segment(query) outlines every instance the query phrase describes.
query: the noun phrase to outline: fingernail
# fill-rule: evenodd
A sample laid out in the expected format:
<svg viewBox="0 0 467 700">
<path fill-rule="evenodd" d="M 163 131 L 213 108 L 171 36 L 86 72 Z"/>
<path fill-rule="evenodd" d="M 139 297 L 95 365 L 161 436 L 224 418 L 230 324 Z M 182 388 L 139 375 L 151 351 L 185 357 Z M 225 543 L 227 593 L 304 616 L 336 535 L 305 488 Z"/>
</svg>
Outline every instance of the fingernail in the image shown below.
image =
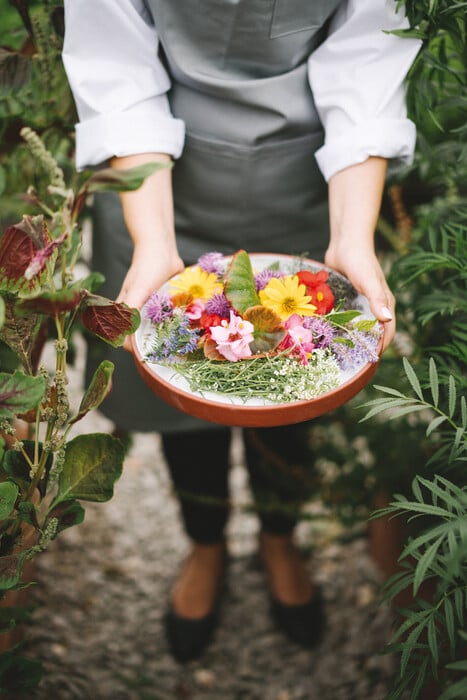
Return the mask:
<svg viewBox="0 0 467 700">
<path fill-rule="evenodd" d="M 390 311 L 387 307 L 382 307 L 381 312 L 383 317 L 389 321 L 392 320 L 393 317 Z"/>
</svg>

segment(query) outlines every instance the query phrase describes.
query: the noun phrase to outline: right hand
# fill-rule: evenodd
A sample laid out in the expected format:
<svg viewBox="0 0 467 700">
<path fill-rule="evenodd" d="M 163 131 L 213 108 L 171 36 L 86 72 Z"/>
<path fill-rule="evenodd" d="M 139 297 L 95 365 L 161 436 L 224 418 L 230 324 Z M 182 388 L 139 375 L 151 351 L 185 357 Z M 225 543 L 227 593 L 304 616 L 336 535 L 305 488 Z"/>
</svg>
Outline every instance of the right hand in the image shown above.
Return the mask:
<svg viewBox="0 0 467 700">
<path fill-rule="evenodd" d="M 129 306 L 141 309 L 150 295 L 159 289 L 161 285 L 174 275 L 180 272 L 185 268 L 183 262 L 176 252 L 171 255 L 163 255 L 161 250 L 154 246 L 149 248 L 145 245 L 136 245 L 134 251 L 132 262 L 123 282 L 121 289 L 116 301 L 125 303 Z M 123 344 L 124 349 L 131 351 L 131 342 L 128 335 Z"/>
<path fill-rule="evenodd" d="M 173 217 L 173 207 L 170 169 L 163 169 L 148 177 L 141 187 L 135 191 L 121 193 L 121 199 L 125 221 L 134 245 L 132 261 L 124 280 L 117 301 L 141 309 L 148 297 L 170 278 L 184 269 L 184 264 L 177 251 Z M 138 155 L 112 159 L 112 166 L 118 169 L 124 169 L 150 162 L 170 163 L 170 157 L 164 154 L 140 154 Z M 122 346 L 131 352 L 131 342 L 128 336 Z"/>
</svg>

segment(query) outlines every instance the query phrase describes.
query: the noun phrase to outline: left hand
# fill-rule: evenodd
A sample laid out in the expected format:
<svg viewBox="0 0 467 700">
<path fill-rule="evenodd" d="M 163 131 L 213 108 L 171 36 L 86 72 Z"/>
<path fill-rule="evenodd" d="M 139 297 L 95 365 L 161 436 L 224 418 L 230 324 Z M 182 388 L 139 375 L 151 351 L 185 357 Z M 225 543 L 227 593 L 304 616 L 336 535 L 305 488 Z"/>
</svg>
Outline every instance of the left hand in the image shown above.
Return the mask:
<svg viewBox="0 0 467 700">
<path fill-rule="evenodd" d="M 325 263 L 348 278 L 358 292 L 368 298 L 373 315 L 384 325 L 383 352 L 394 338 L 395 330 L 395 298 L 388 286 L 378 258 L 372 250 L 364 252 L 360 250 L 350 250 L 340 251 L 330 247 L 325 255 Z"/>
<path fill-rule="evenodd" d="M 387 348 L 395 333 L 395 299 L 388 286 L 374 248 L 374 234 L 380 209 L 386 171 L 386 161 L 378 157 L 370 157 L 364 162 L 350 166 L 334 174 L 329 182 L 330 227 L 331 231 L 330 245 L 325 256 L 326 264 L 346 276 L 358 292 L 368 298 L 372 312 L 377 319 L 384 324 L 383 350 Z"/>
</svg>

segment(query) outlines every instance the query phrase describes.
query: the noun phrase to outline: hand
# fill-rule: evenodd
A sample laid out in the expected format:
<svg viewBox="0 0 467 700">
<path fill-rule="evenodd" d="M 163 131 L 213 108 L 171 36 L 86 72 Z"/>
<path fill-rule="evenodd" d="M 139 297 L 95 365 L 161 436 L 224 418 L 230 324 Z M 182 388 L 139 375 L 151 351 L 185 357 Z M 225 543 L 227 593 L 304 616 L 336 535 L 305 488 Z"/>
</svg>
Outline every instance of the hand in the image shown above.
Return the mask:
<svg viewBox="0 0 467 700">
<path fill-rule="evenodd" d="M 174 226 L 171 174 L 170 167 L 158 171 L 148 178 L 138 190 L 120 194 L 125 221 L 134 246 L 134 250 L 131 264 L 116 301 L 124 302 L 130 306 L 140 309 L 152 292 L 157 291 L 161 285 L 174 275 L 183 270 L 184 266 L 177 249 Z M 124 169 L 150 162 L 170 163 L 170 158 L 167 154 L 148 153 L 112 159 L 112 166 L 118 169 Z M 130 337 L 126 337 L 123 347 L 131 352 Z"/>
<path fill-rule="evenodd" d="M 183 262 L 176 252 L 164 255 L 158 246 L 138 243 L 135 247 L 132 262 L 123 282 L 120 292 L 117 298 L 117 302 L 124 302 L 129 306 L 141 309 L 149 296 L 171 277 L 184 269 Z M 130 337 L 126 337 L 123 345 L 124 349 L 131 351 Z"/>
<path fill-rule="evenodd" d="M 327 252 L 325 258 L 326 265 L 342 273 L 353 285 L 358 292 L 368 298 L 371 310 L 374 315 L 384 326 L 383 352 L 393 339 L 395 332 L 395 298 L 388 286 L 379 261 L 373 251 L 348 250 L 340 251 L 330 247 Z"/>
<path fill-rule="evenodd" d="M 395 301 L 374 251 L 374 233 L 378 218 L 386 172 L 386 160 L 376 157 L 370 157 L 365 161 L 342 170 L 333 175 L 329 182 L 329 193 L 331 240 L 325 259 L 326 264 L 345 275 L 351 282 L 357 291 L 368 298 L 372 312 L 377 319 L 384 324 L 383 350 L 387 348 L 395 333 Z"/>
</svg>

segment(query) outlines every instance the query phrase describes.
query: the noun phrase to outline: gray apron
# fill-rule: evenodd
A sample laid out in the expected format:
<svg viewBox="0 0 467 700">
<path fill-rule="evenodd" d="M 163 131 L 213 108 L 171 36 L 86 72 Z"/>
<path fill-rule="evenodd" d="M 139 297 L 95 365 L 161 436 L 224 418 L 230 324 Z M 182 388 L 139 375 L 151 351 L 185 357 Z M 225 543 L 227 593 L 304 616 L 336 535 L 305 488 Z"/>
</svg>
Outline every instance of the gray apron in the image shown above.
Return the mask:
<svg viewBox="0 0 467 700">
<path fill-rule="evenodd" d="M 251 252 L 307 253 L 310 258 L 322 259 L 328 239 L 327 186 L 317 166 L 313 153 L 323 144 L 323 133 L 307 79 L 307 58 L 325 37 L 326 25 L 341 0 L 146 0 L 146 6 L 156 25 L 162 49 L 162 58 L 173 81 L 169 97 L 173 114 L 186 122 L 186 141 L 182 157 L 174 163 L 173 178 L 176 234 L 180 253 L 187 264 L 193 263 L 203 252 L 218 251 L 228 254 L 242 247 Z M 105 356 L 115 363 L 114 387 L 102 410 L 120 427 L 140 431 L 175 431 L 214 426 L 184 415 L 163 403 L 144 386 L 127 352 L 105 348 Z M 131 261 L 132 245 L 124 225 L 117 196 L 107 193 L 95 197 L 94 216 L 93 268 L 105 274 L 106 283 L 101 292 L 115 299 Z M 103 354 L 93 347 L 89 354 L 89 374 Z"/>
</svg>

